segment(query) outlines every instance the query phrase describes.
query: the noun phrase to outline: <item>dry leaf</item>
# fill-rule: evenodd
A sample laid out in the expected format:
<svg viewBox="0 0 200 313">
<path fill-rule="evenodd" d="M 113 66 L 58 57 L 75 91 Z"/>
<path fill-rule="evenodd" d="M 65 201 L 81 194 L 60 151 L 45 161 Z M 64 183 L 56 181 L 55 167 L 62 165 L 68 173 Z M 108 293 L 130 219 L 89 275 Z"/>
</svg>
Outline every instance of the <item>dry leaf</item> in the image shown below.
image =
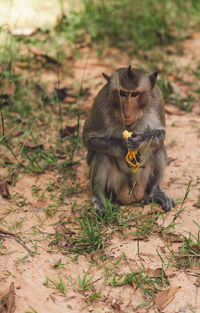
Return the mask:
<svg viewBox="0 0 200 313">
<path fill-rule="evenodd" d="M 10 96 L 7 94 L 1 94 L 0 97 L 0 108 L 1 108 L 10 104 Z"/>
<path fill-rule="evenodd" d="M 198 198 L 196 203 L 192 205 L 194 206 L 192 207 L 200 208 L 200 195 L 198 195 Z"/>
<path fill-rule="evenodd" d="M 7 313 L 12 313 L 14 312 L 16 307 L 15 306 L 15 289 L 14 282 L 12 282 L 10 286 L 7 300 Z"/>
<path fill-rule="evenodd" d="M 7 199 L 10 198 L 10 193 L 8 189 L 8 187 L 6 183 L 6 182 L 1 179 L 0 180 L 0 195 L 3 195 L 1 196 Z"/>
<path fill-rule="evenodd" d="M 163 277 L 166 279 L 168 279 L 168 277 L 162 269 L 163 268 L 158 268 L 154 270 L 153 271 L 150 267 L 149 269 L 148 267 L 147 272 L 150 277 L 162 278 Z"/>
<path fill-rule="evenodd" d="M 6 183 L 10 185 L 14 185 L 16 183 L 17 177 L 17 171 L 16 171 L 12 173 L 6 177 Z"/>
<path fill-rule="evenodd" d="M 52 57 L 51 56 L 46 54 L 40 49 L 36 47 L 31 47 L 30 49 L 32 53 L 36 55 L 38 58 L 42 59 L 46 62 L 51 63 L 56 65 L 60 65 L 60 62 L 56 59 Z"/>
<path fill-rule="evenodd" d="M 166 252 L 165 247 L 161 246 L 163 247 L 160 247 L 161 252 L 164 254 L 166 254 Z"/>
<path fill-rule="evenodd" d="M 9 290 L 8 294 L 5 298 L 0 304 L 0 313 L 14 313 L 15 309 L 16 309 L 15 302 L 15 289 L 14 282 L 12 282 L 9 288 Z"/>
<path fill-rule="evenodd" d="M 76 98 L 76 96 L 68 91 L 72 89 L 70 88 L 62 87 L 64 88 L 55 88 L 56 94 L 57 92 L 58 99 L 62 101 L 67 97 Z"/>
<path fill-rule="evenodd" d="M 67 137 L 69 135 L 74 133 L 77 129 L 77 124 L 73 125 L 69 125 L 64 128 L 65 129 L 60 130 L 60 134 L 62 138 Z"/>
<path fill-rule="evenodd" d="M 181 237 L 180 235 L 171 233 L 167 233 L 161 232 L 163 233 L 160 233 L 161 238 L 166 242 L 167 246 L 171 246 L 172 244 L 173 243 L 182 242 Z"/>
<path fill-rule="evenodd" d="M 36 145 L 34 143 L 30 142 L 30 143 L 24 145 L 24 147 L 28 149 L 28 150 L 32 150 L 41 149 L 43 148 L 43 145 L 42 144 Z"/>
<path fill-rule="evenodd" d="M 165 308 L 174 298 L 175 294 L 178 290 L 180 287 L 175 286 L 177 287 L 172 287 L 166 290 L 164 290 L 158 293 L 156 299 L 155 305 L 158 310 L 161 310 Z"/>
<path fill-rule="evenodd" d="M 116 303 L 111 305 L 113 309 L 113 312 L 118 313 L 122 312 L 121 309 L 120 304 Z"/>
<path fill-rule="evenodd" d="M 157 268 L 154 272 L 155 277 L 160 278 L 165 277 L 163 278 L 168 279 L 168 277 L 162 268 Z"/>
</svg>

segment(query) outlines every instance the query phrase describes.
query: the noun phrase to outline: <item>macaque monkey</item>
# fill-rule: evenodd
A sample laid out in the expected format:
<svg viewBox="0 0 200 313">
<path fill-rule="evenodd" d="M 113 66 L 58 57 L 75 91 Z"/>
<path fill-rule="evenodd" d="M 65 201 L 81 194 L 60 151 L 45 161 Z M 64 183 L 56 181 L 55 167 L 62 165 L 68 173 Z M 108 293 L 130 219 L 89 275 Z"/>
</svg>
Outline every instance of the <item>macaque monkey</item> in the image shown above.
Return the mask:
<svg viewBox="0 0 200 313">
<path fill-rule="evenodd" d="M 164 104 L 161 92 L 156 85 L 157 72 L 149 73 L 139 69 L 132 69 L 130 65 L 128 68 L 119 68 L 110 76 L 104 73 L 103 75 L 107 82 L 97 95 L 91 110 L 85 122 L 83 132 L 83 141 L 88 150 L 87 158 L 87 162 L 90 168 L 90 174 L 92 189 L 92 199 L 95 209 L 98 214 L 105 214 L 104 199 L 110 199 L 121 204 L 129 204 L 136 201 L 144 200 L 145 205 L 149 203 L 153 200 L 160 204 L 165 212 L 170 211 L 175 205 L 174 201 L 163 190 L 160 185 L 164 174 L 167 160 L 167 154 L 164 146 L 165 132 L 165 125 Z M 128 151 L 134 149 L 138 151 L 142 160 L 140 168 L 133 174 L 132 170 L 127 163 L 125 158 Z M 135 135 L 125 140 L 122 136 L 124 130 L 131 132 Z"/>
</svg>

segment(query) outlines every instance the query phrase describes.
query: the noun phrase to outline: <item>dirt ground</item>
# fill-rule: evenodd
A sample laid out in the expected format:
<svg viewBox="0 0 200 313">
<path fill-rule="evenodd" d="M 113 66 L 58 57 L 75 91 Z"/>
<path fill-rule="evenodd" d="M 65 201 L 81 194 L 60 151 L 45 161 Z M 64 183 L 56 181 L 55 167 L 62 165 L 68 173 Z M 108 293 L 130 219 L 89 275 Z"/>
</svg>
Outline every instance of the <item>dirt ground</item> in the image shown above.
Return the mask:
<svg viewBox="0 0 200 313">
<path fill-rule="evenodd" d="M 52 179 L 59 179 L 59 175 L 52 171 L 47 171 L 43 174 L 20 174 L 14 186 L 9 186 L 10 194 L 22 194 L 26 202 L 22 207 L 11 199 L 0 198 L 0 231 L 1 246 L 0 253 L 0 298 L 9 293 L 10 297 L 10 309 L 8 304 L 2 308 L 0 303 L 0 312 L 10 312 L 21 313 L 30 312 L 53 313 L 68 312 L 72 313 L 89 312 L 99 313 L 122 312 L 158 312 L 156 306 L 149 308 L 144 305 L 145 299 L 140 289 L 133 285 L 126 285 L 114 287 L 106 283 L 106 273 L 124 254 L 128 262 L 122 260 L 116 268 L 119 274 L 144 267 L 150 271 L 161 268 L 161 254 L 167 265 L 170 253 L 164 241 L 156 234 L 152 234 L 147 238 L 137 241 L 132 235 L 124 236 L 117 230 L 110 228 L 106 234 L 107 242 L 104 253 L 107 259 L 101 259 L 101 253 L 97 251 L 95 257 L 98 262 L 92 262 L 90 255 L 86 253 L 78 256 L 69 252 L 58 251 L 49 245 L 51 241 L 51 235 L 58 231 L 56 224 L 64 214 L 72 222 L 74 218 L 72 208 L 74 201 L 82 208 L 90 203 L 90 198 L 87 162 L 83 159 L 77 168 L 75 180 L 84 192 L 72 195 L 64 200 L 56 214 L 47 217 L 44 211 L 48 206 L 48 198 L 37 198 L 32 194 L 33 186 L 45 186 Z M 166 143 L 169 161 L 163 183 L 164 190 L 177 202 L 176 207 L 166 214 L 164 222 L 166 226 L 172 222 L 181 206 L 188 184 L 192 180 L 189 194 L 184 204 L 184 209 L 176 220 L 176 225 L 172 232 L 178 234 L 198 236 L 199 226 L 193 222 L 200 223 L 200 208 L 197 204 L 200 191 L 200 101 L 197 99 L 192 112 L 186 113 L 172 104 L 166 104 L 166 120 L 167 124 Z M 95 52 L 84 48 L 80 59 L 73 59 L 73 75 L 62 78 L 60 86 L 73 85 L 73 81 L 79 82 L 83 79 L 83 86 L 90 86 L 90 95 L 87 101 L 81 104 L 89 112 L 94 97 L 104 82 L 100 72 L 111 73 L 115 68 L 129 64 L 137 65 L 139 61 L 125 54 L 119 54 L 115 49 L 111 49 L 101 57 L 97 57 Z M 164 289 L 174 288 L 174 295 L 160 311 L 167 313 L 178 312 L 183 313 L 200 312 L 200 267 L 182 268 L 166 267 L 170 285 Z M 191 82 L 195 79 L 183 70 L 189 65 L 193 70 L 199 61 L 200 33 L 198 33 L 184 42 L 183 49 L 183 57 L 178 57 L 172 54 L 171 58 L 176 62 L 177 72 L 183 71 L 183 77 Z M 80 290 L 78 283 L 78 274 L 81 278 L 88 269 L 88 277 L 93 276 L 93 292 L 101 291 L 101 296 L 93 302 L 90 298 L 91 290 Z M 60 276 L 66 284 L 65 294 L 50 282 L 48 286 L 44 285 L 47 278 L 57 283 Z M 56 84 L 57 77 L 56 73 L 49 76 L 44 76 L 42 80 L 51 80 L 51 84 Z M 76 152 L 75 159 L 84 158 L 87 152 L 83 149 Z M 190 89 L 180 84 L 177 91 L 190 94 Z M 169 246 L 177 251 L 181 243 L 171 242 Z M 14 237 L 9 233 L 18 233 L 23 242 Z M 14 293 L 9 292 L 9 287 L 14 281 Z M 77 123 L 76 119 L 69 121 L 66 117 L 65 122 L 70 124 Z M 86 114 L 81 117 L 81 133 Z M 5 176 L 5 168 L 0 168 L 0 175 Z M 28 248 L 34 251 L 38 254 L 30 255 Z M 138 210 L 133 206 L 129 206 L 130 211 Z M 127 211 L 126 207 L 122 205 L 121 210 Z M 149 206 L 145 206 L 145 211 L 150 210 Z M 158 219 L 158 223 L 162 224 L 162 220 Z M 63 265 L 58 268 L 58 263 Z"/>
</svg>

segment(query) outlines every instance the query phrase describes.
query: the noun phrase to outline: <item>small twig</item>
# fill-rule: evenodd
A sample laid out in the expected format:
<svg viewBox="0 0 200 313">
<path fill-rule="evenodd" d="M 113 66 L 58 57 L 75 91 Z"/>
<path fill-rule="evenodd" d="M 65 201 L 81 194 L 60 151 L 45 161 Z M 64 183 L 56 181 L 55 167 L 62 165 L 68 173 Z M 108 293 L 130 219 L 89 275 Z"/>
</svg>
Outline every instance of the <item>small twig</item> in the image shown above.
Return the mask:
<svg viewBox="0 0 200 313">
<path fill-rule="evenodd" d="M 30 255 L 30 256 L 34 257 L 34 255 L 33 251 L 31 251 L 21 239 L 14 234 L 11 233 L 6 231 L 1 228 L 0 229 L 0 233 L 4 235 L 3 236 L 7 237 L 11 237 L 12 238 L 24 248 Z"/>
</svg>

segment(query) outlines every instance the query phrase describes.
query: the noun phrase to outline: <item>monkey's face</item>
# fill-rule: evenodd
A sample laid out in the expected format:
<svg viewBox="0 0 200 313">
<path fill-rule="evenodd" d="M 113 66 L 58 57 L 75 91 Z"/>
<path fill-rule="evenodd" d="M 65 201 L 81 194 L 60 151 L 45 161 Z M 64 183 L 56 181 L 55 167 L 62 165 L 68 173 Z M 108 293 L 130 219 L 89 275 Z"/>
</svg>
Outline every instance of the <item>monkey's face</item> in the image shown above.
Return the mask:
<svg viewBox="0 0 200 313">
<path fill-rule="evenodd" d="M 144 94 L 136 89 L 132 90 L 128 90 L 121 87 L 119 93 L 122 118 L 125 125 L 125 126 L 129 126 L 135 123 L 138 119 L 142 117 L 143 114 Z"/>
<path fill-rule="evenodd" d="M 149 104 L 151 97 L 151 90 L 155 87 L 156 80 L 158 73 L 156 72 L 151 73 L 147 73 L 142 70 L 138 69 L 132 69 L 130 65 L 128 68 L 120 68 L 116 71 L 110 76 L 104 73 L 103 74 L 104 78 L 110 83 L 108 84 L 109 90 L 109 101 L 117 108 L 118 114 L 120 113 L 124 122 L 125 126 L 129 126 L 133 125 L 136 121 L 142 117 L 144 110 L 145 106 Z"/>
</svg>

